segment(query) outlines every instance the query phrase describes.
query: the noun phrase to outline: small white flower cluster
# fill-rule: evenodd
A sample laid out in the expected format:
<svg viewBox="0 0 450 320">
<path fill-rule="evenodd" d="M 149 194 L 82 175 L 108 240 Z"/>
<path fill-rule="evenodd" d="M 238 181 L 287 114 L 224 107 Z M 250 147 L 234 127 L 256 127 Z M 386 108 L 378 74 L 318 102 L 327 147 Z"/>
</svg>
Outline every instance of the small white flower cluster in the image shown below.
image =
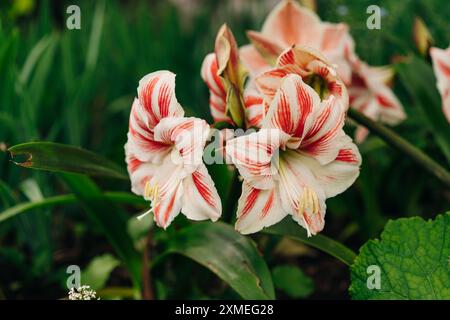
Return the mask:
<svg viewBox="0 0 450 320">
<path fill-rule="evenodd" d="M 90 289 L 90 286 L 85 285 L 78 288 L 76 288 L 72 287 L 69 292 L 68 294 L 69 296 L 69 300 L 98 300 L 100 299 L 96 297 L 96 293 L 94 290 Z"/>
</svg>

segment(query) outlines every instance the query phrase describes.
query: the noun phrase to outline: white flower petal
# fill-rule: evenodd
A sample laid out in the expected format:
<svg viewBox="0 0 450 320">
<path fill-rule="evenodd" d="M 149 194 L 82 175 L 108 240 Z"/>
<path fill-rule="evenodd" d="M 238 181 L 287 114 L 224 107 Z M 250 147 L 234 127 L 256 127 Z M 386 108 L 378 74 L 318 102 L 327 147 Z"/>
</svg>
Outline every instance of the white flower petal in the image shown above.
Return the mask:
<svg viewBox="0 0 450 320">
<path fill-rule="evenodd" d="M 285 144 L 289 136 L 277 129 L 262 129 L 258 132 L 252 133 L 248 135 L 236 138 L 228 141 L 226 147 L 226 152 L 236 167 L 243 178 L 254 187 L 260 189 L 267 189 L 273 187 L 273 176 L 277 174 L 277 163 L 278 151 L 281 146 Z"/>
<path fill-rule="evenodd" d="M 264 128 L 275 128 L 279 129 L 293 137 L 302 138 L 311 126 L 313 109 L 320 105 L 320 98 L 316 92 L 302 81 L 301 77 L 295 74 L 291 74 L 283 78 L 281 85 L 276 94 L 270 106 L 266 117 L 262 126 Z"/>
<path fill-rule="evenodd" d="M 247 183 L 244 182 L 241 196 L 238 203 L 237 218 L 235 226 L 236 230 L 243 234 L 248 234 L 257 232 L 266 227 L 270 226 L 279 222 L 286 216 L 286 213 L 282 210 L 276 189 L 270 189 L 266 190 L 256 189 L 252 187 Z"/>
<path fill-rule="evenodd" d="M 209 219 L 215 222 L 220 216 L 222 211 L 222 207 L 220 198 L 215 187 L 214 182 L 210 176 L 204 164 L 201 164 L 195 172 L 185 178 L 183 182 L 183 206 L 181 210 L 186 217 L 192 220 L 205 220 Z"/>
</svg>

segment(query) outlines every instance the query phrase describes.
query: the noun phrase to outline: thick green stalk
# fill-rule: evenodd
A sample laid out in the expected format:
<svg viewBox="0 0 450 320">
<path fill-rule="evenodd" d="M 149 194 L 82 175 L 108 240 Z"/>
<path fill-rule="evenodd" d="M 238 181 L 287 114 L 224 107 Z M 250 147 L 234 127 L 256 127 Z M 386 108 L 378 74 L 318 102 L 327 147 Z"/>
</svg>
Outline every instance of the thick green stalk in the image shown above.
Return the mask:
<svg viewBox="0 0 450 320">
<path fill-rule="evenodd" d="M 354 109 L 350 108 L 348 111 L 348 116 L 355 121 L 369 129 L 373 133 L 377 135 L 385 141 L 395 149 L 405 154 L 441 181 L 446 187 L 450 189 L 450 173 L 443 167 L 419 149 L 390 129 L 370 119 Z"/>
</svg>

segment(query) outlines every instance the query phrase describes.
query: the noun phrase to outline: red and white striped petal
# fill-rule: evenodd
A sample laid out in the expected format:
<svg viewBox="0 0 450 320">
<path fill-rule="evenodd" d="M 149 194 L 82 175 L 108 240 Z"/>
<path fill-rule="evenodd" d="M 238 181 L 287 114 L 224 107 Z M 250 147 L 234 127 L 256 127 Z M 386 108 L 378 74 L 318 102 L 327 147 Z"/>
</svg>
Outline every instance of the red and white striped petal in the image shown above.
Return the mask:
<svg viewBox="0 0 450 320">
<path fill-rule="evenodd" d="M 368 65 L 355 56 L 352 56 L 352 63 L 354 73 L 352 77 L 352 83 L 349 88 L 350 102 L 351 106 L 373 120 L 387 123 L 391 125 L 397 124 L 406 118 L 406 114 L 401 103 L 395 95 L 389 85 L 393 75 L 392 67 L 372 67 Z M 355 138 L 357 143 L 362 142 L 368 134 L 368 130 L 359 126 L 356 133 Z"/>
<path fill-rule="evenodd" d="M 308 130 L 312 122 L 312 114 L 314 109 L 319 107 L 320 103 L 320 99 L 317 93 L 310 87 L 303 82 L 300 76 L 294 74 L 290 74 L 283 79 L 279 89 L 276 94 L 270 106 L 262 127 L 265 128 L 277 128 L 283 131 L 293 137 L 301 139 Z"/>
<path fill-rule="evenodd" d="M 201 70 L 201 76 L 210 90 L 210 108 L 214 121 L 218 122 L 223 121 L 231 122 L 231 120 L 226 114 L 226 96 L 227 94 L 221 78 L 218 75 L 218 66 L 216 57 L 215 53 L 209 53 L 205 58 L 202 65 Z"/>
<path fill-rule="evenodd" d="M 322 36 L 322 30 L 321 21 L 314 12 L 306 8 L 299 6 L 295 1 L 286 1 L 286 0 L 279 3 L 271 12 L 265 21 L 262 30 L 263 35 L 270 39 L 277 39 L 284 48 L 296 44 L 306 45 L 314 47 L 318 47 L 320 45 Z"/>
<path fill-rule="evenodd" d="M 244 99 L 245 111 L 246 115 L 247 127 L 260 127 L 264 118 L 266 113 L 267 113 L 268 105 L 264 102 L 263 97 L 257 90 L 247 87 L 244 92 Z"/>
<path fill-rule="evenodd" d="M 321 52 L 314 48 L 300 45 L 295 45 L 288 48 L 282 52 L 278 58 L 277 63 L 278 66 L 281 67 L 290 65 L 294 65 L 300 68 L 300 70 L 304 70 L 304 74 L 310 73 L 307 67 L 312 61 L 318 61 L 322 62 L 329 67 L 331 66 L 327 59 Z"/>
<path fill-rule="evenodd" d="M 430 55 L 432 59 L 434 72 L 437 79 L 437 87 L 440 93 L 442 100 L 442 106 L 445 117 L 450 123 L 450 47 L 444 50 L 434 47 L 430 49 Z"/>
<path fill-rule="evenodd" d="M 308 237 L 315 235 L 323 230 L 325 223 L 326 205 L 325 201 L 325 197 L 322 195 L 319 196 L 314 190 L 310 189 L 304 189 L 302 195 L 303 198 L 308 198 L 317 197 L 317 204 L 320 211 L 313 211 L 312 206 L 306 207 L 305 209 L 297 211 L 296 213 L 292 215 L 293 220 L 297 222 L 301 226 L 306 229 Z"/>
<path fill-rule="evenodd" d="M 390 88 L 386 87 L 383 87 L 378 89 L 376 93 L 376 99 L 378 104 L 380 108 L 380 119 L 381 121 L 390 125 L 395 125 L 406 119 L 406 115 L 403 108 L 402 104 L 394 94 Z"/>
<path fill-rule="evenodd" d="M 139 102 L 146 116 L 146 124 L 150 130 L 159 123 L 158 122 L 163 118 L 168 117 L 184 116 L 184 111 L 177 101 L 175 93 L 175 74 L 169 71 L 162 70 L 151 73 L 145 76 L 140 80 L 138 90 L 137 88 Z"/>
<path fill-rule="evenodd" d="M 285 68 L 281 68 L 277 67 L 277 68 L 272 69 L 261 74 L 255 78 L 255 82 L 257 89 L 261 92 L 264 97 L 265 102 L 270 105 L 272 102 L 274 97 L 281 85 L 283 77 L 284 79 L 289 73 L 293 73 L 298 74 L 297 72 L 291 72 Z"/>
<path fill-rule="evenodd" d="M 222 208 L 221 201 L 213 181 L 208 172 L 205 165 L 201 164 L 193 173 L 185 178 L 183 182 L 183 206 L 181 210 L 186 217 L 192 220 L 205 220 L 209 219 L 215 222 L 221 216 Z"/>
<path fill-rule="evenodd" d="M 290 137 L 281 131 L 276 129 L 261 129 L 260 131 L 236 138 L 228 141 L 226 147 L 226 152 L 239 171 L 240 174 L 252 187 L 260 189 L 268 189 L 274 186 L 273 176 L 277 174 L 277 169 L 278 151 L 281 146 L 281 149 Z"/>
<path fill-rule="evenodd" d="M 330 96 L 327 100 L 323 101 L 315 111 L 313 117 L 313 122 L 303 139 L 299 148 L 302 153 L 305 153 L 319 161 L 322 164 L 327 164 L 335 159 L 339 151 L 339 147 L 337 142 L 343 133 L 342 128 L 344 126 L 345 114 L 345 110 L 336 97 Z"/>
<path fill-rule="evenodd" d="M 253 31 L 247 31 L 247 35 L 255 49 L 256 49 L 267 62 L 270 65 L 275 65 L 276 60 L 279 55 L 284 49 L 283 44 L 280 44 L 277 38 L 270 38 L 259 32 Z"/>
<path fill-rule="evenodd" d="M 339 147 L 339 152 L 336 159 L 326 165 L 321 165 L 318 161 L 311 157 L 303 155 L 300 155 L 300 161 L 306 165 L 312 172 L 317 181 L 317 182 L 324 191 L 327 198 L 333 197 L 343 192 L 353 184 L 357 177 L 358 177 L 361 163 L 361 156 L 356 146 L 347 135 L 342 135 L 338 143 Z"/>
<path fill-rule="evenodd" d="M 325 194 L 313 173 L 303 160 L 302 155 L 296 151 L 290 150 L 282 155 L 280 162 L 279 188 L 282 207 L 287 212 L 292 215 L 293 219 L 299 223 L 303 227 L 307 230 L 308 236 L 318 233 L 323 229 L 324 223 L 324 218 L 326 209 L 325 202 Z"/>
<path fill-rule="evenodd" d="M 241 61 L 248 72 L 249 72 L 251 80 L 255 77 L 264 72 L 270 69 L 271 67 L 261 54 L 257 51 L 253 45 L 244 45 L 239 50 L 239 54 Z"/>
<path fill-rule="evenodd" d="M 151 180 L 150 180 L 148 189 L 151 189 L 155 192 L 149 197 L 152 202 L 154 215 L 154 219 L 158 226 L 166 229 L 177 215 L 180 213 L 182 207 L 183 183 L 183 179 L 185 175 L 183 168 L 179 165 L 173 164 L 169 158 L 171 156 L 167 156 L 163 164 L 158 166 L 157 170 Z"/>
<path fill-rule="evenodd" d="M 235 229 L 242 234 L 249 234 L 257 232 L 264 228 L 275 224 L 282 220 L 287 215 L 286 212 L 281 209 L 279 197 L 275 188 L 264 190 L 254 188 L 248 183 L 244 182 L 242 188 L 242 193 L 238 203 L 237 216 L 237 220 L 235 225 Z"/>
<path fill-rule="evenodd" d="M 158 226 L 164 229 L 168 227 L 176 216 L 180 213 L 182 206 L 182 201 L 183 187 L 181 183 L 177 185 L 172 189 L 167 190 L 158 202 L 157 201 L 153 208 L 154 215 L 154 219 Z"/>
<path fill-rule="evenodd" d="M 171 160 L 174 164 L 182 164 L 184 168 L 191 172 L 197 168 L 202 162 L 203 150 L 210 131 L 210 128 L 204 120 L 192 117 L 190 118 L 181 117 L 177 118 L 168 118 L 162 119 L 155 129 L 154 137 L 156 141 L 159 141 L 167 145 L 173 146 L 172 152 L 170 156 Z"/>
<path fill-rule="evenodd" d="M 322 98 L 326 98 L 330 96 L 335 96 L 339 101 L 343 107 L 343 108 L 347 110 L 349 106 L 349 98 L 347 90 L 342 80 L 338 77 L 335 69 L 329 65 L 322 61 L 314 60 L 309 63 L 306 70 L 310 70 L 313 74 L 319 75 L 326 83 L 328 93 Z"/>
<path fill-rule="evenodd" d="M 347 43 L 347 38 L 349 29 L 348 25 L 343 23 L 335 24 L 325 22 L 323 25 L 323 36 L 321 40 L 322 42 L 320 47 L 323 51 L 328 53 L 334 51 L 343 52 Z"/>
<path fill-rule="evenodd" d="M 130 116 L 128 138 L 128 148 L 133 155 L 142 162 L 146 162 L 159 163 L 164 156 L 170 151 L 170 146 L 160 142 L 156 141 L 155 142 L 153 129 L 154 127 L 149 125 L 147 112 L 141 104 L 140 104 L 138 99 L 135 99 L 132 106 Z"/>
<path fill-rule="evenodd" d="M 144 195 L 144 191 L 146 183 L 151 180 L 155 173 L 157 169 L 155 165 L 148 163 L 143 162 L 138 159 L 129 151 L 130 149 L 129 147 L 130 143 L 125 144 L 125 149 L 127 168 L 131 182 L 131 188 L 132 192 L 138 195 Z"/>
<path fill-rule="evenodd" d="M 345 86 L 341 79 L 339 78 L 336 70 L 320 52 L 312 48 L 299 46 L 293 46 L 282 53 L 278 60 L 279 69 L 283 70 L 278 72 L 280 77 L 284 71 L 284 73 L 295 73 L 304 78 L 311 75 L 316 75 L 321 77 L 326 84 L 326 88 L 328 92 L 323 98 L 327 98 L 329 95 L 333 95 L 340 99 L 342 105 L 346 108 L 348 108 L 348 94 Z"/>
<path fill-rule="evenodd" d="M 354 54 L 352 51 L 351 43 L 348 41 L 353 41 L 348 31 L 349 30 L 348 25 L 341 23 L 337 24 L 323 23 L 323 33 L 322 44 L 320 49 L 329 60 L 336 66 L 336 70 L 339 77 L 346 85 L 350 84 L 352 75 L 351 64 L 347 56 Z"/>
</svg>

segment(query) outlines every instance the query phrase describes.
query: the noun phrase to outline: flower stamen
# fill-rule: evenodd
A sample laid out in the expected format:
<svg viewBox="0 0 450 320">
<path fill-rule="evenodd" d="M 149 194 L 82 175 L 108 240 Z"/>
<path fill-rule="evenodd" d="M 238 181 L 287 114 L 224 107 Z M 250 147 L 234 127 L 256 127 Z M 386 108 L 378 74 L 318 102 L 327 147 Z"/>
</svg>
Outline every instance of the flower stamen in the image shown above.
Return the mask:
<svg viewBox="0 0 450 320">
<path fill-rule="evenodd" d="M 144 198 L 148 198 L 149 199 L 153 202 L 155 202 L 158 196 L 158 194 L 159 190 L 158 185 L 156 182 L 152 185 L 150 185 L 150 181 L 147 181 L 144 188 Z"/>
<path fill-rule="evenodd" d="M 156 182 L 152 185 L 150 185 L 150 181 L 147 181 L 144 188 L 144 193 L 143 195 L 145 199 L 149 199 L 151 202 L 150 209 L 145 212 L 137 217 L 138 220 L 142 220 L 146 215 L 150 214 L 153 210 L 154 204 L 158 198 L 159 192 L 158 184 Z"/>
<path fill-rule="evenodd" d="M 312 235 L 309 227 L 310 225 L 310 219 L 308 216 L 308 210 L 312 214 L 320 214 L 320 207 L 319 200 L 317 194 L 313 189 L 308 187 L 304 187 L 303 192 L 299 199 L 298 204 L 297 212 L 300 217 L 304 220 L 306 229 L 308 234 L 308 237 Z"/>
</svg>

